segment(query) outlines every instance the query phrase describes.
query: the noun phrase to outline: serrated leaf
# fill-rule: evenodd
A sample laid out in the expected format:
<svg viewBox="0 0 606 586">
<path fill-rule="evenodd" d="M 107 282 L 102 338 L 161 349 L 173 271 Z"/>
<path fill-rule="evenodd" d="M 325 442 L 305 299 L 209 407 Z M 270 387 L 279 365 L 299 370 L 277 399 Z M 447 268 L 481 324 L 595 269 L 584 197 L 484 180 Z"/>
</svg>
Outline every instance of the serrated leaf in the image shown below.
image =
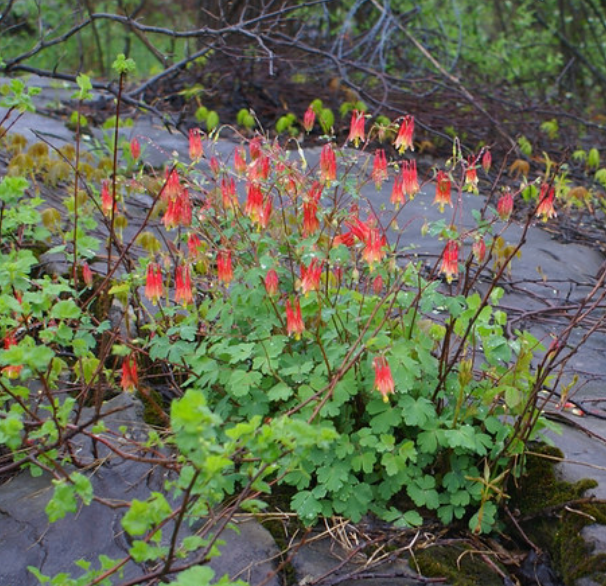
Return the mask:
<svg viewBox="0 0 606 586">
<path fill-rule="evenodd" d="M 76 319 L 80 317 L 81 313 L 80 309 L 75 302 L 71 299 L 67 299 L 59 301 L 53 305 L 50 314 L 51 317 L 57 319 Z"/>
<path fill-rule="evenodd" d="M 400 402 L 400 405 L 402 409 L 402 416 L 406 424 L 412 426 L 417 426 L 421 428 L 425 427 L 426 423 L 436 418 L 436 412 L 433 403 L 428 399 L 424 397 L 419 397 L 417 400 L 410 396 L 404 396 Z"/>
<path fill-rule="evenodd" d="M 267 396 L 270 401 L 282 401 L 286 400 L 292 396 L 294 392 L 290 386 L 283 382 L 279 382 L 267 392 Z"/>
<path fill-rule="evenodd" d="M 372 472 L 377 459 L 377 455 L 373 452 L 369 451 L 365 451 L 359 454 L 358 454 L 352 458 L 351 463 L 353 471 L 357 472 L 361 470 L 368 474 Z"/>
<path fill-rule="evenodd" d="M 413 527 L 421 526 L 423 523 L 423 519 L 421 515 L 417 511 L 413 510 L 408 510 L 410 511 L 405 512 L 403 516 L 403 520 L 405 521 L 408 526 Z"/>
<path fill-rule="evenodd" d="M 179 573 L 176 579 L 170 583 L 174 586 L 210 586 L 215 574 L 214 570 L 205 564 L 205 566 L 197 565 Z"/>
<path fill-rule="evenodd" d="M 46 506 L 45 511 L 51 523 L 63 518 L 68 513 L 74 513 L 77 509 L 77 502 L 75 496 L 75 487 L 65 480 L 53 480 L 54 488 L 53 496 Z"/>
<path fill-rule="evenodd" d="M 236 369 L 231 374 L 227 385 L 230 392 L 235 397 L 243 397 L 249 394 L 250 389 L 259 385 L 263 376 L 257 372 L 245 371 L 241 369 Z"/>
<path fill-rule="evenodd" d="M 322 505 L 314 496 L 311 491 L 303 490 L 296 494 L 291 501 L 291 506 L 305 524 L 313 524 L 322 510 Z"/>
</svg>

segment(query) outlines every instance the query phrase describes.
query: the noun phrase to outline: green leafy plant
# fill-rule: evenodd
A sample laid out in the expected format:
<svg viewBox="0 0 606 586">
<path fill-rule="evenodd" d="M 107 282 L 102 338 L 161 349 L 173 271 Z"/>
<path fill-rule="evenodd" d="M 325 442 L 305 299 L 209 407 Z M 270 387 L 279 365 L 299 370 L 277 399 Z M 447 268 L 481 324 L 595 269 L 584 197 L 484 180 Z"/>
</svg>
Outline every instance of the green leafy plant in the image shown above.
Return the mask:
<svg viewBox="0 0 606 586">
<path fill-rule="evenodd" d="M 204 123 L 208 131 L 210 132 L 216 129 L 219 125 L 220 121 L 219 116 L 217 112 L 213 110 L 208 110 L 205 106 L 200 106 L 195 113 L 195 117 L 198 122 Z"/>
<path fill-rule="evenodd" d="M 323 132 L 325 135 L 329 135 L 332 131 L 335 122 L 335 118 L 333 113 L 331 109 L 324 106 L 322 100 L 317 99 L 311 102 L 310 107 L 316 115 Z"/>
<path fill-rule="evenodd" d="M 254 117 L 248 109 L 242 108 L 244 109 L 239 110 L 237 116 L 237 125 L 241 126 L 247 130 L 252 130 L 255 125 L 255 121 Z"/>
<path fill-rule="evenodd" d="M 275 128 L 277 133 L 280 134 L 287 132 L 292 136 L 296 136 L 299 132 L 299 130 L 297 127 L 297 119 L 295 115 L 291 113 L 288 113 L 277 120 Z"/>
</svg>

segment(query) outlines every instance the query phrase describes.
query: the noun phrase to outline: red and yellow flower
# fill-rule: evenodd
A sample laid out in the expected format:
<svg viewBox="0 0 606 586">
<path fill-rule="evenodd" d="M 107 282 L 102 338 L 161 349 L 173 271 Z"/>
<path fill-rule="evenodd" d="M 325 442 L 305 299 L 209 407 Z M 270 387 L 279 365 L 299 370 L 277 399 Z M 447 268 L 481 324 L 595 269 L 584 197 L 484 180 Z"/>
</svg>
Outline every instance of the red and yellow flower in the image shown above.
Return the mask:
<svg viewBox="0 0 606 586">
<path fill-rule="evenodd" d="M 554 206 L 555 188 L 546 183 L 541 186 L 541 190 L 539 196 L 539 202 L 535 214 L 537 217 L 542 216 L 542 221 L 545 222 L 549 219 L 557 216 Z"/>
<path fill-rule="evenodd" d="M 123 360 L 121 386 L 123 391 L 130 392 L 134 392 L 138 387 L 139 382 L 138 377 L 137 362 L 134 353 L 131 354 Z"/>
<path fill-rule="evenodd" d="M 315 121 L 316 115 L 314 110 L 309 106 L 304 115 L 303 122 L 303 127 L 308 134 L 313 128 Z"/>
<path fill-rule="evenodd" d="M 355 147 L 357 148 L 360 142 L 365 142 L 365 116 L 363 111 L 353 110 L 352 115 L 350 126 L 350 130 L 348 138 L 348 142 L 353 142 Z"/>
<path fill-rule="evenodd" d="M 436 195 L 433 203 L 438 204 L 441 212 L 443 212 L 445 205 L 450 205 L 452 208 L 451 191 L 451 179 L 445 172 L 440 170 L 437 174 L 436 179 Z"/>
<path fill-rule="evenodd" d="M 233 278 L 232 255 L 231 250 L 220 250 L 217 254 L 217 271 L 219 280 L 223 282 L 226 286 L 230 283 Z"/>
<path fill-rule="evenodd" d="M 374 358 L 373 363 L 375 374 L 374 388 L 381 394 L 384 402 L 389 402 L 389 394 L 394 394 L 395 388 L 390 366 L 387 360 L 384 356 L 379 356 Z"/>
<path fill-rule="evenodd" d="M 279 281 L 278 275 L 274 268 L 269 269 L 265 277 L 264 282 L 265 288 L 268 295 L 273 297 L 278 293 Z"/>
<path fill-rule="evenodd" d="M 335 153 L 331 144 L 327 142 L 321 150 L 320 159 L 320 177 L 322 182 L 329 184 L 333 181 L 335 181 L 337 176 L 336 167 L 336 158 Z"/>
<path fill-rule="evenodd" d="M 513 195 L 510 189 L 506 189 L 500 197 L 497 203 L 497 212 L 501 220 L 506 221 L 509 219 L 513 210 Z"/>
<path fill-rule="evenodd" d="M 193 296 L 190 272 L 189 266 L 186 264 L 181 264 L 177 266 L 175 276 L 175 303 L 186 305 L 193 303 Z"/>
<path fill-rule="evenodd" d="M 202 158 L 203 154 L 203 147 L 199 128 L 191 128 L 189 131 L 189 156 L 192 161 L 198 161 Z"/>
<path fill-rule="evenodd" d="M 286 310 L 287 332 L 288 335 L 294 335 L 295 339 L 299 339 L 305 330 L 305 326 L 302 317 L 299 299 L 295 298 L 292 305 L 290 299 L 287 299 L 286 304 Z"/>
<path fill-rule="evenodd" d="M 384 149 L 378 149 L 375 153 L 373 164 L 372 177 L 373 180 L 377 189 L 380 189 L 383 182 L 388 178 L 387 163 L 386 155 Z"/>
<path fill-rule="evenodd" d="M 447 282 L 451 283 L 458 274 L 458 266 L 459 244 L 454 240 L 449 240 L 446 245 L 442 257 L 442 263 L 440 271 L 445 277 Z"/>
<path fill-rule="evenodd" d="M 163 284 L 160 266 L 155 263 L 149 263 L 147 267 L 145 291 L 145 297 L 155 305 L 162 296 L 163 294 Z"/>
<path fill-rule="evenodd" d="M 407 149 L 414 150 L 413 140 L 414 128 L 414 117 L 410 115 L 406 115 L 403 119 L 397 136 L 394 143 L 394 147 L 398 150 L 400 154 L 403 154 Z"/>
<path fill-rule="evenodd" d="M 318 262 L 318 258 L 313 258 L 307 267 L 303 264 L 301 264 L 301 290 L 304 295 L 308 295 L 310 291 L 315 291 L 319 289 L 320 279 L 324 262 Z"/>
</svg>

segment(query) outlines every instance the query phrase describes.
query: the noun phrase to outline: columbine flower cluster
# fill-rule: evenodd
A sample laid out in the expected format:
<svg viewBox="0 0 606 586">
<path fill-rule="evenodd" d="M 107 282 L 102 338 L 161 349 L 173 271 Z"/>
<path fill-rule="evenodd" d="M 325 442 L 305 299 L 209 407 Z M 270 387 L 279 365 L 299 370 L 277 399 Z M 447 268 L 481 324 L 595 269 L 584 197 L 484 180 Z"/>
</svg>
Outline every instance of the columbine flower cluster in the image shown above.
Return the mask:
<svg viewBox="0 0 606 586">
<path fill-rule="evenodd" d="M 167 169 L 165 185 L 163 190 L 161 199 L 166 205 L 166 210 L 162 220 L 166 229 L 170 230 L 180 226 L 189 227 L 192 222 L 192 207 L 187 187 L 182 186 L 178 172 L 174 168 L 170 170 Z"/>
<path fill-rule="evenodd" d="M 145 296 L 154 305 L 160 303 L 168 289 L 174 287 L 174 304 L 190 306 L 195 300 L 194 276 L 210 275 L 229 290 L 235 280 L 242 280 L 237 271 L 247 255 L 237 256 L 240 244 L 233 241 L 228 230 L 214 239 L 205 234 L 203 224 L 206 219 L 216 221 L 210 206 L 218 204 L 215 212 L 234 226 L 243 221 L 261 231 L 281 232 L 301 238 L 301 249 L 294 243 L 295 255 L 309 260 L 292 264 L 287 272 L 278 263 L 283 251 L 266 251 L 275 263 L 259 280 L 287 335 L 304 344 L 306 328 L 303 313 L 317 306 L 317 299 L 307 299 L 311 293 L 342 286 L 345 281 L 343 251 L 333 258 L 331 249 L 341 246 L 351 249 L 351 260 L 357 264 L 359 256 L 371 273 L 383 264 L 389 249 L 385 231 L 375 213 L 362 214 L 357 201 L 351 204 L 348 218 L 337 217 L 322 210 L 323 194 L 332 198 L 336 190 L 329 187 L 337 181 L 337 158 L 333 143 L 327 142 L 321 150 L 319 169 L 309 177 L 282 154 L 279 145 L 268 145 L 258 136 L 249 142 L 248 149 L 238 147 L 234 150 L 232 170 L 225 170 L 214 155 L 208 159 L 215 187 L 204 194 L 207 214 L 198 213 L 195 220 L 201 222 L 199 230 L 193 227 L 192 202 L 176 168 L 168 169 L 160 200 L 167 206 L 162 220 L 166 228 L 190 227 L 175 252 L 173 283 L 167 259 L 162 265 L 152 258 L 146 267 Z M 373 155 L 371 178 L 378 189 L 390 179 L 390 169 L 394 169 L 390 201 L 396 208 L 413 199 L 420 189 L 416 159 L 388 162 L 386 150 L 380 147 Z M 441 255 L 439 271 L 450 284 L 457 278 L 463 238 L 450 234 Z M 466 161 L 459 190 L 477 191 L 479 166 L 488 172 L 492 163 L 490 151 L 486 149 Z M 374 357 L 375 387 L 385 401 L 396 391 L 390 366 L 385 356 Z M 446 205 L 452 207 L 453 177 L 445 171 L 437 170 L 435 178 L 435 203 L 443 213 Z M 414 148 L 414 117 L 404 116 L 393 144 L 400 155 Z M 370 278 L 360 279 L 361 267 L 354 266 L 351 281 L 364 283 L 365 291 L 379 295 L 392 285 L 384 280 L 386 272 L 380 269 Z M 357 147 L 366 142 L 365 113 L 355 109 L 352 116 L 348 141 Z M 545 183 L 542 187 L 536 214 L 546 220 L 554 216 L 554 189 Z M 132 354 L 123 361 L 122 387 L 132 391 L 138 384 L 136 360 Z M 193 163 L 205 156 L 199 129 L 191 129 L 189 136 L 189 153 Z M 503 220 L 508 220 L 513 210 L 513 193 L 505 190 L 497 204 L 497 214 Z M 487 249 L 484 237 L 475 236 L 471 249 L 476 264 L 486 263 Z M 102 186 L 101 205 L 106 214 L 116 207 L 106 182 Z M 303 127 L 309 133 L 315 124 L 315 112 L 310 108 L 305 115 Z M 274 199 L 281 202 L 280 213 L 272 217 Z M 238 193 L 246 195 L 244 203 L 239 202 Z M 163 281 L 163 266 L 168 282 Z M 289 205 L 295 212 L 288 216 Z"/>
</svg>

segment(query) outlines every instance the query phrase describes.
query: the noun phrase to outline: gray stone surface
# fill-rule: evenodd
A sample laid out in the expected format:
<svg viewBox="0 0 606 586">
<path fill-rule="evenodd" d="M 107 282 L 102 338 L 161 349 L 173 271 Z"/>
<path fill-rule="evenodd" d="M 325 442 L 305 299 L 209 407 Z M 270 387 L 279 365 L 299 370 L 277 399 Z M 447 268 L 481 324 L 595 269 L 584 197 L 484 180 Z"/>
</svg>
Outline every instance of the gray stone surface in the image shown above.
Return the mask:
<svg viewBox="0 0 606 586">
<path fill-rule="evenodd" d="M 27 586 L 39 583 L 26 568 L 33 565 L 44 574 L 52 576 L 62 572 L 68 572 L 75 576 L 82 574 L 82 570 L 73 565 L 76 560 L 83 559 L 92 562 L 94 568 L 101 554 L 120 560 L 126 555 L 128 548 L 120 523 L 124 509 L 111 509 L 94 501 L 88 506 L 81 506 L 75 514 L 70 514 L 52 524 L 48 523 L 45 508 L 53 493 L 53 487 L 49 475 L 33 478 L 25 471 L 0 487 L 0 585 L 5 586 Z M 119 503 L 124 502 L 125 498 L 145 499 L 154 485 L 154 479 L 148 465 L 110 458 L 104 465 L 97 467 L 91 477 L 95 495 Z M 115 429 L 124 424 L 139 424 L 138 405 L 130 396 L 122 395 L 107 404 L 107 409 L 126 406 L 125 410 L 107 418 L 108 426 Z M 133 578 L 141 574 L 142 570 L 132 562 L 124 567 L 125 578 Z M 85 460 L 90 453 L 90 448 L 82 444 L 80 454 Z"/>
<path fill-rule="evenodd" d="M 275 572 L 280 552 L 271 534 L 260 524 L 249 517 L 235 519 L 236 530 L 228 529 L 220 537 L 226 543 L 220 547 L 221 556 L 212 559 L 209 564 L 214 571 L 217 578 L 227 574 L 230 578 L 244 580 L 253 586 L 262 583 L 268 586 L 281 586 L 280 578 Z"/>
<path fill-rule="evenodd" d="M 297 583 L 302 586 L 308 583 L 324 578 L 330 583 L 337 583 L 343 586 L 356 586 L 362 583 L 366 586 L 419 586 L 428 583 L 415 575 L 408 564 L 395 556 L 388 556 L 386 560 L 380 563 L 361 554 L 352 555 L 352 551 L 347 549 L 330 537 L 326 536 L 320 539 L 313 538 L 297 549 L 292 561 Z"/>
<path fill-rule="evenodd" d="M 33 478 L 27 473 L 22 473 L 0 486 L 0 586 L 35 586 L 39 581 L 26 569 L 31 565 L 50 577 L 66 571 L 76 578 L 84 572 L 72 563 L 81 559 L 91 562 L 93 568 L 98 567 L 98 556 L 103 555 L 119 561 L 128 554 L 129 542 L 121 526 L 125 507 L 111 508 L 97 502 L 79 507 L 78 511 L 50 524 L 44 509 L 54 493 L 50 475 Z M 219 538 L 226 543 L 220 547 L 222 555 L 208 564 L 215 570 L 217 579 L 226 574 L 233 578 L 246 580 L 252 585 L 263 583 L 267 586 L 281 586 L 278 577 L 272 574 L 279 551 L 270 534 L 258 523 L 247 518 L 235 523 L 238 530 L 227 529 Z M 144 500 L 154 491 L 162 491 L 164 479 L 148 464 L 113 457 L 107 448 L 100 445 L 97 454 L 103 464 L 95 466 L 94 471 L 90 476 L 95 496 L 118 505 L 134 499 Z M 144 440 L 145 426 L 141 422 L 141 404 L 130 395 L 123 393 L 104 405 L 104 412 L 121 408 L 125 409 L 103 419 L 109 431 L 118 432 L 122 426 L 127 426 L 129 438 Z M 144 574 L 145 568 L 131 561 L 125 565 L 123 577 L 114 576 L 111 584 L 121 584 Z M 89 443 L 81 440 L 74 446 L 83 464 L 93 464 L 95 460 Z M 181 532 L 181 537 L 192 533 L 186 526 Z M 91 412 L 87 409 L 81 420 L 86 421 Z M 171 526 L 165 528 L 165 538 L 170 534 Z"/>
</svg>

